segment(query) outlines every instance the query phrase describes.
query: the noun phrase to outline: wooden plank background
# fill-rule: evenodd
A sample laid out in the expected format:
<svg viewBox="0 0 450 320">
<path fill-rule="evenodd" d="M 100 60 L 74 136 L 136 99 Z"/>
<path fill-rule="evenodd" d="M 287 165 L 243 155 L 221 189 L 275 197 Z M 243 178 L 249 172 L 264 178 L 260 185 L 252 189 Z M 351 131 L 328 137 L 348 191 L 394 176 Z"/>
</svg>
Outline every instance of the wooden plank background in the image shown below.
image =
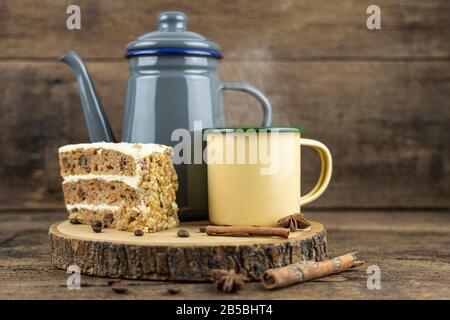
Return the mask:
<svg viewBox="0 0 450 320">
<path fill-rule="evenodd" d="M 310 207 L 344 208 L 450 208 L 450 153 L 449 149 L 450 87 L 450 2 L 443 0 L 417 0 L 377 1 L 382 13 L 382 30 L 370 31 L 365 27 L 367 2 L 358 0 L 328 1 L 223 1 L 119 0 L 75 1 L 82 9 L 82 30 L 70 31 L 65 27 L 66 7 L 74 1 L 0 0 L 0 135 L 1 143 L 0 172 L 0 209 L 63 208 L 57 159 L 57 149 L 60 145 L 88 141 L 75 80 L 68 67 L 57 62 L 55 58 L 72 48 L 86 60 L 116 134 L 120 132 L 128 67 L 123 57 L 125 44 L 141 34 L 156 28 L 156 17 L 159 12 L 169 10 L 182 10 L 189 16 L 188 29 L 202 33 L 220 44 L 225 57 L 220 67 L 222 81 L 244 81 L 261 88 L 273 103 L 275 125 L 302 125 L 307 128 L 306 137 L 318 139 L 328 145 L 334 157 L 334 173 L 330 187 L 324 196 Z M 256 102 L 241 93 L 225 93 L 227 125 L 257 125 L 261 118 Z M 317 159 L 313 152 L 304 150 L 304 190 L 310 187 L 318 173 Z"/>
</svg>

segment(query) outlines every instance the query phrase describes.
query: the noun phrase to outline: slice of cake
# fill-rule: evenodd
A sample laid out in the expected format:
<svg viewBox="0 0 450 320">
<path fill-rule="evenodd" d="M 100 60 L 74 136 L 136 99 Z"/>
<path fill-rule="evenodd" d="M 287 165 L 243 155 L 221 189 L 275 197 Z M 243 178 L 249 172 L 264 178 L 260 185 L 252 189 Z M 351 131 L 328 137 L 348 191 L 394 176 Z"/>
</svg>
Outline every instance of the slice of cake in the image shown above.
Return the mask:
<svg viewBox="0 0 450 320">
<path fill-rule="evenodd" d="M 106 227 L 113 227 L 119 230 L 151 232 L 172 228 L 179 224 L 177 213 L 178 209 L 175 194 L 178 188 L 178 178 L 171 159 L 173 152 L 172 148 L 164 145 L 152 144 L 108 143 L 95 143 L 67 145 L 59 148 L 59 157 L 61 173 L 64 180 L 62 184 L 66 205 L 70 219 L 75 219 L 88 225 L 93 220 L 101 220 Z"/>
</svg>

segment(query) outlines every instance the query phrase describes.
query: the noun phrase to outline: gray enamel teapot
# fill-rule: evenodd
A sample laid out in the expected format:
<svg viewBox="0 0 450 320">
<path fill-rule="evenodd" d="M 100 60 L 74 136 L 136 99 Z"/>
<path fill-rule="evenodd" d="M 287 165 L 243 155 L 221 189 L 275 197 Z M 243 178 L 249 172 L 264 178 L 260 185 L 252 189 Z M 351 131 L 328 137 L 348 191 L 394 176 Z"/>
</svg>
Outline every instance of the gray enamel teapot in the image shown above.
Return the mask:
<svg viewBox="0 0 450 320">
<path fill-rule="evenodd" d="M 227 90 L 243 91 L 252 95 L 261 103 L 263 114 L 263 126 L 271 126 L 272 109 L 269 100 L 258 90 L 250 85 L 242 83 L 222 83 L 217 75 L 218 62 L 222 57 L 217 44 L 198 34 L 187 30 L 187 18 L 182 12 L 164 12 L 158 16 L 159 30 L 147 33 L 126 45 L 126 54 L 131 72 L 127 86 L 121 141 L 135 143 L 157 143 L 169 145 L 175 145 L 178 141 L 171 141 L 172 132 L 176 129 L 183 128 L 192 132 L 194 128 L 194 121 L 201 121 L 202 128 L 224 127 L 224 117 L 222 91 Z M 78 55 L 71 50 L 59 59 L 71 67 L 76 76 L 84 114 L 91 142 L 103 141 L 117 142 L 86 67 Z M 191 165 L 181 164 L 176 167 L 179 176 L 180 186 L 177 196 L 178 205 L 186 211 L 185 218 L 207 218 L 207 199 L 206 174 L 203 165 Z"/>
</svg>

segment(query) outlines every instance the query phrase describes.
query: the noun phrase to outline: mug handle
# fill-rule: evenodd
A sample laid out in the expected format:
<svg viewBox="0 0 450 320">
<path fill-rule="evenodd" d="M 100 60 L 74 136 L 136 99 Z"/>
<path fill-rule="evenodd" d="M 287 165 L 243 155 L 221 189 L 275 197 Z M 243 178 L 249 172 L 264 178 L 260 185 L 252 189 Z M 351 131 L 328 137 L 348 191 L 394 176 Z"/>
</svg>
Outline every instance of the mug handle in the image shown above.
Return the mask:
<svg viewBox="0 0 450 320">
<path fill-rule="evenodd" d="M 267 97 L 260 91 L 254 87 L 248 84 L 242 83 L 223 83 L 219 89 L 220 91 L 227 90 L 232 90 L 244 92 L 249 94 L 255 97 L 260 103 L 263 109 L 263 122 L 262 126 L 267 127 L 271 126 L 272 118 L 272 109 L 271 104 Z"/>
<path fill-rule="evenodd" d="M 321 171 L 320 176 L 317 182 L 311 191 L 305 195 L 300 197 L 300 206 L 310 203 L 314 201 L 321 196 L 328 186 L 331 178 L 332 170 L 332 157 L 330 152 L 328 148 L 322 143 L 316 140 L 300 138 L 300 146 L 306 146 L 314 148 L 319 154 L 321 159 Z"/>
</svg>

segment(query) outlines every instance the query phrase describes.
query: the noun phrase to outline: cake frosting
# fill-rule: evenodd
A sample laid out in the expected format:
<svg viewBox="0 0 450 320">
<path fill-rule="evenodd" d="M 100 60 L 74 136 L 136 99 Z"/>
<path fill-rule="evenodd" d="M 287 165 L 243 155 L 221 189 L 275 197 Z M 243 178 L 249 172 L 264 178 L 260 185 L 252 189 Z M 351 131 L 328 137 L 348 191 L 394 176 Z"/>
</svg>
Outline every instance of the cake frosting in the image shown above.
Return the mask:
<svg viewBox="0 0 450 320">
<path fill-rule="evenodd" d="M 155 152 L 164 153 L 169 147 L 164 145 L 151 143 L 147 144 L 135 143 L 134 144 L 121 142 L 122 143 L 99 142 L 91 143 L 72 144 L 63 146 L 59 148 L 58 153 L 69 152 L 78 149 L 90 149 L 94 148 L 99 149 L 108 149 L 117 151 L 127 155 L 131 156 L 136 159 L 140 159 L 146 156 Z"/>
<path fill-rule="evenodd" d="M 137 174 L 133 176 L 110 175 L 94 174 L 88 174 L 84 175 L 73 175 L 63 176 L 64 181 L 63 182 L 63 183 L 72 182 L 77 182 L 80 180 L 90 180 L 97 179 L 107 181 L 119 181 L 124 183 L 132 187 L 132 188 L 136 188 L 138 187 L 141 180 L 141 175 Z"/>
</svg>

